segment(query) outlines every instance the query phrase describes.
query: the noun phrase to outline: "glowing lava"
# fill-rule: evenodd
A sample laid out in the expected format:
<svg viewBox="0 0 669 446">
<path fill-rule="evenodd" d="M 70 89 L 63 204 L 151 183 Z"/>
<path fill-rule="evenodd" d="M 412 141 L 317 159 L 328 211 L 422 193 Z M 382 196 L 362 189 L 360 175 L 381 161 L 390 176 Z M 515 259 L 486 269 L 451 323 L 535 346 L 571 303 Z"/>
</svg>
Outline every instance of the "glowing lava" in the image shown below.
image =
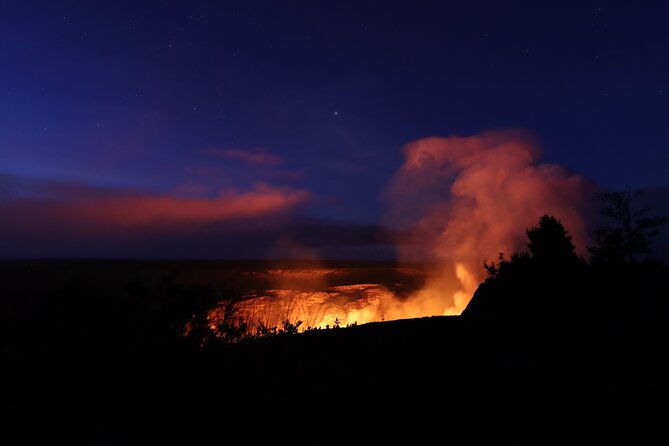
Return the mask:
<svg viewBox="0 0 669 446">
<path fill-rule="evenodd" d="M 303 329 L 312 328 L 323 328 L 383 320 L 396 299 L 395 295 L 381 284 L 355 284 L 354 285 L 334 286 L 321 291 L 304 291 L 285 289 L 276 289 L 268 290 L 260 296 L 248 296 L 240 305 L 240 309 L 251 323 L 272 326 L 279 325 L 283 320 L 296 321 L 302 321 L 304 325 Z"/>
<path fill-rule="evenodd" d="M 452 285 L 443 284 L 442 292 L 460 292 L 463 298 L 445 299 L 444 295 L 423 290 L 417 292 L 399 293 L 397 283 L 340 283 L 351 275 L 351 270 L 341 269 L 316 269 L 274 269 L 252 273 L 251 277 L 260 278 L 273 284 L 282 284 L 284 287 L 271 287 L 265 290 L 246 293 L 235 305 L 234 312 L 229 312 L 229 306 L 221 305 L 211 310 L 208 316 L 212 329 L 224 323 L 226 318 L 234 317 L 236 321 L 243 322 L 251 334 L 257 333 L 263 328 L 280 327 L 285 320 L 293 323 L 300 322 L 299 331 L 313 329 L 337 327 L 398 319 L 437 315 L 449 315 L 460 314 L 468 299 L 464 298 L 470 290 L 454 290 Z M 425 274 L 425 271 L 405 269 L 404 274 Z M 453 300 L 463 304 L 459 307 L 444 304 Z M 430 276 L 455 279 L 453 275 L 445 274 L 435 275 Z"/>
</svg>

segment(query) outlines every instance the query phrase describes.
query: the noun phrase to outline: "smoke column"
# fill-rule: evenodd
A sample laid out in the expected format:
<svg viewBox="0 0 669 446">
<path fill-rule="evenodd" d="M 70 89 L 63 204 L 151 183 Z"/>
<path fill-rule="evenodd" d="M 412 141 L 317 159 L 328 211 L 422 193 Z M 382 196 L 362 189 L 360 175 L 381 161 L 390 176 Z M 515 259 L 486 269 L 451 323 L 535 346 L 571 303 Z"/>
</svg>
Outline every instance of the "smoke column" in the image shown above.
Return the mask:
<svg viewBox="0 0 669 446">
<path fill-rule="evenodd" d="M 523 250 L 527 241 L 525 230 L 537 224 L 541 215 L 548 214 L 558 218 L 569 232 L 579 254 L 585 255 L 586 233 L 583 215 L 592 185 L 582 177 L 554 164 L 538 163 L 539 149 L 528 136 L 518 132 L 500 131 L 465 137 L 432 137 L 409 143 L 404 148 L 405 162 L 393 178 L 386 197 L 389 203 L 388 224 L 401 228 L 397 239 L 399 259 L 403 261 L 433 262 L 434 267 L 423 288 L 405 302 L 402 317 L 461 313 L 486 275 L 483 263 L 497 260 L 499 253 L 511 254 Z"/>
<path fill-rule="evenodd" d="M 293 271 L 283 270 L 267 271 L 276 284 L 274 288 L 245 300 L 242 311 L 250 321 L 260 316 L 268 327 L 286 319 L 303 322 L 313 327 L 325 327 L 338 320 L 342 325 L 440 315 L 456 315 L 462 313 L 478 286 L 485 278 L 484 262 L 496 261 L 500 252 L 509 256 L 526 248 L 526 229 L 537 225 L 541 216 L 547 214 L 557 217 L 569 232 L 579 254 L 585 255 L 586 235 L 584 216 L 592 194 L 596 192 L 594 185 L 559 165 L 540 163 L 538 149 L 531 139 L 522 133 L 505 131 L 466 137 L 426 138 L 407 144 L 404 148 L 405 161 L 391 181 L 386 197 L 389 207 L 386 225 L 397 229 L 395 239 L 400 261 L 426 263 L 431 266 L 423 287 L 408 296 L 399 296 L 380 284 L 370 283 L 329 286 L 324 278 L 338 273 L 321 268 Z M 293 245 L 288 241 L 279 246 L 283 252 Z M 220 317 L 215 310 L 210 316 L 213 321 Z"/>
</svg>

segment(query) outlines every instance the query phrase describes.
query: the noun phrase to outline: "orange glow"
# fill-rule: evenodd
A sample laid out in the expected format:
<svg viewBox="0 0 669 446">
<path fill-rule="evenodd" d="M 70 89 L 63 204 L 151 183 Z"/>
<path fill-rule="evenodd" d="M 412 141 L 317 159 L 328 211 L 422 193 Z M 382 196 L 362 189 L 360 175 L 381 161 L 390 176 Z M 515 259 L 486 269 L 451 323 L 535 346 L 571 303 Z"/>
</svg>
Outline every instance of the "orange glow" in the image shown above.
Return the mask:
<svg viewBox="0 0 669 446">
<path fill-rule="evenodd" d="M 322 291 L 305 291 L 281 289 L 267 290 L 265 294 L 245 301 L 241 308 L 251 321 L 263 323 L 267 326 L 277 326 L 282 320 L 301 321 L 305 324 L 304 328 L 321 328 L 332 327 L 338 324 L 342 326 L 355 323 L 365 323 L 383 319 L 386 308 L 395 296 L 383 286 L 378 284 L 357 284 L 344 286 L 330 287 Z"/>
<path fill-rule="evenodd" d="M 403 236 L 395 238 L 401 261 L 431 261 L 438 265 L 412 300 L 436 309 L 445 308 L 445 314 L 461 314 L 479 285 L 485 278 L 484 262 L 496 261 L 500 252 L 510 255 L 525 249 L 525 230 L 535 224 L 541 215 L 550 214 L 560 219 L 568 229 L 579 254 L 585 255 L 587 243 L 583 214 L 594 185 L 558 165 L 538 163 L 539 149 L 526 134 L 506 131 L 485 133 L 477 136 L 422 139 L 404 146 L 405 162 L 393 179 L 386 198 L 389 206 L 388 222 L 403 225 L 406 230 L 397 232 Z"/>
<path fill-rule="evenodd" d="M 568 229 L 579 254 L 585 254 L 586 239 L 585 224 L 582 217 L 592 185 L 583 178 L 560 166 L 538 163 L 538 149 L 529 138 L 516 132 L 493 132 L 471 137 L 427 138 L 409 144 L 404 148 L 405 162 L 393 179 L 386 198 L 389 204 L 388 225 L 401 229 L 395 240 L 401 262 L 429 262 L 434 265 L 420 289 L 403 296 L 398 296 L 385 286 L 377 283 L 348 284 L 344 286 L 319 286 L 324 271 L 305 271 L 277 274 L 277 282 L 287 284 L 286 278 L 312 278 L 310 287 L 300 289 L 299 281 L 264 292 L 246 296 L 241 308 L 249 320 L 275 325 L 284 320 L 303 321 L 305 328 L 332 326 L 336 319 L 341 325 L 436 315 L 459 315 L 465 309 L 479 284 L 485 279 L 484 262 L 496 261 L 500 252 L 510 255 L 525 248 L 525 229 L 534 225 L 541 215 L 550 214 L 560 219 Z"/>
<path fill-rule="evenodd" d="M 282 286 L 275 288 L 252 292 L 243 296 L 234 317 L 247 323 L 252 334 L 258 332 L 259 327 L 280 327 L 283 321 L 302 322 L 299 330 L 330 328 L 374 322 L 437 315 L 448 315 L 459 314 L 464 307 L 457 307 L 450 304 L 453 299 L 444 299 L 444 295 L 423 289 L 418 292 L 405 295 L 398 294 L 389 288 L 389 284 L 369 283 L 359 283 L 331 285 L 328 282 L 340 282 L 346 271 L 333 268 L 316 268 L 312 269 L 272 269 L 252 274 L 257 278 Z M 212 309 L 208 316 L 213 330 L 225 320 L 225 306 Z M 448 274 L 440 275 L 434 274 L 430 277 L 440 277 L 444 279 L 442 291 L 464 292 L 453 289 L 455 285 L 445 283 L 456 278 Z"/>
</svg>

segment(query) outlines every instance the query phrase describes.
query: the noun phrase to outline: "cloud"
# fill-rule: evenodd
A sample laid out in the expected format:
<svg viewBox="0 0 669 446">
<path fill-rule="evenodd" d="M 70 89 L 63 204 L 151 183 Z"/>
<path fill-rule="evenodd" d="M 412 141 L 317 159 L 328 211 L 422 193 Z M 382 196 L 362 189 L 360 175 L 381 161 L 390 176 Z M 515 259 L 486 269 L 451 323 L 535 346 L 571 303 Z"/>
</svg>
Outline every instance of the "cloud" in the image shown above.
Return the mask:
<svg viewBox="0 0 669 446">
<path fill-rule="evenodd" d="M 284 159 L 263 149 L 226 149 L 212 148 L 205 151 L 209 155 L 215 157 L 240 161 L 247 164 L 255 166 L 273 166 L 281 164 Z"/>
<path fill-rule="evenodd" d="M 305 179 L 306 176 L 305 173 L 297 170 L 282 169 L 266 168 L 261 171 L 262 176 L 269 180 L 273 180 L 283 182 L 291 183 L 299 181 Z"/>
<path fill-rule="evenodd" d="M 139 190 L 107 188 L 76 182 L 28 179 L 0 173 L 0 204 L 4 215 L 0 222 L 0 258 L 31 257 L 135 257 L 240 258 L 297 257 L 316 252 L 324 258 L 369 259 L 393 259 L 392 240 L 383 237 L 387 229 L 375 224 L 303 216 L 304 205 L 312 200 L 312 194 L 305 190 L 259 183 L 249 189 L 224 191 L 214 197 L 197 187 L 185 184 L 169 193 L 157 194 Z M 287 239 L 293 242 L 292 249 L 288 250 Z"/>
<path fill-rule="evenodd" d="M 311 195 L 306 191 L 260 184 L 246 191 L 233 190 L 225 191 L 214 197 L 191 197 L 174 194 L 156 194 L 133 190 L 118 190 L 92 187 L 87 185 L 48 181 L 42 182 L 10 181 L 5 176 L 0 201 L 3 211 L 3 218 L 0 222 L 0 239 L 52 239 L 61 237 L 77 239 L 125 235 L 142 235 L 153 237 L 157 235 L 177 235 L 202 231 L 215 231 L 235 226 L 239 228 L 252 227 L 259 221 L 268 221 L 291 213 L 307 201 Z"/>
<path fill-rule="evenodd" d="M 333 247 L 356 246 L 360 247 L 374 245 L 386 245 L 392 242 L 387 235 L 391 230 L 378 224 L 362 223 L 349 220 L 339 220 L 324 218 L 302 217 L 295 220 L 291 226 L 291 236 L 296 240 L 305 245 L 322 248 Z"/>
<path fill-rule="evenodd" d="M 366 223 L 350 220 L 307 217 L 302 216 L 292 220 L 282 233 L 284 239 L 292 241 L 295 246 L 308 248 L 313 250 L 309 257 L 315 258 L 314 252 L 318 252 L 321 258 L 348 260 L 389 260 L 394 259 L 393 233 L 391 229 L 378 224 Z M 292 257 L 299 257 L 301 250 L 292 249 L 296 254 Z M 286 247 L 285 242 L 280 248 Z"/>
<path fill-rule="evenodd" d="M 222 177 L 224 170 L 221 166 L 213 166 L 210 165 L 206 166 L 189 166 L 184 169 L 189 175 L 200 178 L 208 178 L 206 179 Z"/>
</svg>

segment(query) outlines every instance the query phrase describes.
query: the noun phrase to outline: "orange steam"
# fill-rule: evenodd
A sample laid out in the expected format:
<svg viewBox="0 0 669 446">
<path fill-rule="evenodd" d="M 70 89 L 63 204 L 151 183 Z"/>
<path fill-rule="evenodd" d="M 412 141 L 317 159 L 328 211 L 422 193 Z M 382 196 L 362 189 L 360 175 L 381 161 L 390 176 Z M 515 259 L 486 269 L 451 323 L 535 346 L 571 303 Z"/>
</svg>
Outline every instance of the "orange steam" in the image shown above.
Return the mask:
<svg viewBox="0 0 669 446">
<path fill-rule="evenodd" d="M 422 139 L 404 146 L 405 162 L 392 181 L 388 196 L 390 207 L 388 218 L 403 225 L 409 235 L 396 240 L 400 257 L 404 260 L 429 260 L 437 264 L 424 287 L 408 300 L 406 304 L 430 307 L 432 314 L 461 314 L 477 287 L 485 278 L 484 261 L 496 260 L 500 252 L 508 254 L 522 250 L 526 240 L 524 230 L 534 225 L 543 214 L 550 214 L 560 219 L 568 229 L 579 253 L 584 255 L 586 243 L 585 223 L 582 217 L 591 185 L 583 178 L 558 165 L 538 163 L 538 149 L 527 136 L 516 132 L 491 132 L 476 136 Z M 455 289 L 449 292 L 444 280 L 449 270 L 455 277 Z"/>
<path fill-rule="evenodd" d="M 421 139 L 404 146 L 405 162 L 392 180 L 386 196 L 389 206 L 386 223 L 400 229 L 395 241 L 401 261 L 421 262 L 432 265 L 422 288 L 405 296 L 398 296 L 384 285 L 374 283 L 352 284 L 337 287 L 315 286 L 302 290 L 295 284 L 248 296 L 240 308 L 249 320 L 274 325 L 283 320 L 302 320 L 306 328 L 438 315 L 458 315 L 465 309 L 477 287 L 485 278 L 484 262 L 496 260 L 500 251 L 509 254 L 522 250 L 526 240 L 524 230 L 537 222 L 541 215 L 550 214 L 561 220 L 570 233 L 579 253 L 584 254 L 586 244 L 585 227 L 582 215 L 591 186 L 583 177 L 571 173 L 559 165 L 538 163 L 538 149 L 527 136 L 516 132 L 491 132 L 476 136 Z M 324 269 L 291 273 L 313 278 L 329 274 Z M 278 275 L 276 283 L 286 283 L 286 275 Z"/>
</svg>

